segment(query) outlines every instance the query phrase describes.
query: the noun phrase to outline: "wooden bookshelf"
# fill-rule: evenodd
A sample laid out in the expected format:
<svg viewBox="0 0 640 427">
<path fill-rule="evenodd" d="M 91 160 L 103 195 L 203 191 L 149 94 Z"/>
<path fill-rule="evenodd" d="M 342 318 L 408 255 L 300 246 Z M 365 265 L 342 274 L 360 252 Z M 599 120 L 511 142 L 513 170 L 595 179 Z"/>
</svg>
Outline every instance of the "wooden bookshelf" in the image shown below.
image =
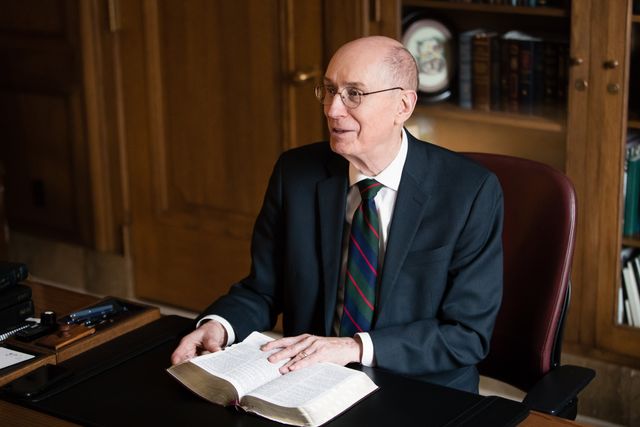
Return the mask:
<svg viewBox="0 0 640 427">
<path fill-rule="evenodd" d="M 622 241 L 622 245 L 625 246 L 637 248 L 640 248 L 640 236 L 623 236 Z"/>
<path fill-rule="evenodd" d="M 594 207 L 586 214 L 594 216 L 594 220 L 599 222 L 598 232 L 591 230 L 599 246 L 592 251 L 591 259 L 600 255 L 598 261 L 597 290 L 595 307 L 596 323 L 595 346 L 604 352 L 604 358 L 611 360 L 617 356 L 627 356 L 640 362 L 640 328 L 617 324 L 615 320 L 618 308 L 618 290 L 621 285 L 620 245 L 640 249 L 640 235 L 620 236 L 623 224 L 625 202 L 622 197 L 623 192 L 626 136 L 628 131 L 640 129 L 640 123 L 636 111 L 628 110 L 634 95 L 630 91 L 637 81 L 637 53 L 630 49 L 639 40 L 632 40 L 638 37 L 635 25 L 640 22 L 640 16 L 630 14 L 632 1 L 610 2 L 606 5 L 592 4 L 592 25 L 605 35 L 603 43 L 596 43 L 592 52 L 593 76 L 590 91 L 610 95 L 610 86 L 614 81 L 623 89 L 618 96 L 602 96 L 601 113 L 596 109 L 591 113 L 595 121 L 591 134 L 601 140 L 597 145 L 590 143 L 585 148 L 585 156 L 593 155 L 597 151 L 604 156 L 596 163 L 588 161 L 586 168 L 600 168 L 600 172 L 593 175 L 590 191 L 593 202 L 599 203 L 599 209 Z M 619 64 L 614 73 L 611 68 L 596 67 L 611 60 L 617 60 Z M 597 175 L 600 175 L 601 184 L 596 183 Z M 613 126 L 603 127 L 605 123 Z"/>
<path fill-rule="evenodd" d="M 567 17 L 568 13 L 565 9 L 552 7 L 529 7 L 519 6 L 497 5 L 486 4 L 464 3 L 457 3 L 444 1 L 430 0 L 405 0 L 402 5 L 409 6 L 415 6 L 446 10 L 454 10 L 474 12 L 498 13 L 514 15 L 513 14 L 536 16 L 561 17 Z"/>
<path fill-rule="evenodd" d="M 493 111 L 488 112 L 462 108 L 450 103 L 442 103 L 444 104 L 422 105 L 418 105 L 416 108 L 417 113 L 430 117 L 437 118 L 445 118 L 461 120 L 468 122 L 472 122 L 513 127 L 523 129 L 546 131 L 557 133 L 561 133 L 565 131 L 565 126 L 564 121 L 551 119 L 532 115 L 524 115 Z"/>
<path fill-rule="evenodd" d="M 485 28 L 501 33 L 513 30 L 534 33 L 539 30 L 570 41 L 567 100 L 558 104 L 556 113 L 543 117 L 494 111 L 469 110 L 458 107 L 455 99 L 436 105 L 419 105 L 416 109 L 415 129 L 426 134 L 426 139 L 453 149 L 474 147 L 475 151 L 498 152 L 543 161 L 564 170 L 572 180 L 577 191 L 578 207 L 577 239 L 572 271 L 573 295 L 565 332 L 565 342 L 579 353 L 613 361 L 625 359 L 640 364 L 640 329 L 616 324 L 617 288 L 620 283 L 620 244 L 640 249 L 640 236 L 622 236 L 622 191 L 625 135 L 627 130 L 640 130 L 640 118 L 628 112 L 629 83 L 638 78 L 637 70 L 630 70 L 629 52 L 640 21 L 640 14 L 631 15 L 631 0 L 616 2 L 596 2 L 568 1 L 566 7 L 528 7 L 429 0 L 396 0 L 394 12 L 387 15 L 397 22 L 388 35 L 402 35 L 402 13 L 410 14 L 421 9 L 444 21 L 458 33 L 476 28 Z M 612 61 L 617 61 L 614 67 L 602 66 Z"/>
</svg>

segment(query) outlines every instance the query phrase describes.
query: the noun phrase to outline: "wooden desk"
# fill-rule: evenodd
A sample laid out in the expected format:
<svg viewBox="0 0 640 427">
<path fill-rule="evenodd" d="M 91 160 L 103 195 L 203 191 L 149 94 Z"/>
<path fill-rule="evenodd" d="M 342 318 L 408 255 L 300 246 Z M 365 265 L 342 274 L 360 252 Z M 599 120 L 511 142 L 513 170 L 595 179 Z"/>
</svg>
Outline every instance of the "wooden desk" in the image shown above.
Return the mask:
<svg viewBox="0 0 640 427">
<path fill-rule="evenodd" d="M 8 427 L 66 427 L 77 426 L 77 425 L 43 413 L 25 408 L 2 400 L 0 400 L 0 425 Z"/>
<path fill-rule="evenodd" d="M 0 376 L 0 385 L 5 384 L 43 365 L 60 363 L 112 339 L 159 318 L 160 313 L 158 308 L 119 300 L 127 303 L 130 310 L 115 318 L 114 323 L 105 325 L 95 333 L 56 350 L 32 343 L 24 343 L 11 338 L 2 344 L 37 356 L 36 358 L 24 363 L 13 369 L 7 368 Z M 61 317 L 77 310 L 94 305 L 105 299 L 26 280 L 24 283 L 32 289 L 32 298 L 34 303 L 36 316 L 46 310 L 53 310 Z"/>
<path fill-rule="evenodd" d="M 528 417 L 521 423 L 520 423 L 519 427 L 556 427 L 579 426 L 584 426 L 576 422 L 556 417 L 538 412 L 532 411 Z"/>
<path fill-rule="evenodd" d="M 220 425 L 230 422 L 234 425 L 275 425 L 261 418 L 236 413 L 200 400 L 175 384 L 166 376 L 162 375 L 163 366 L 157 366 L 152 369 L 156 378 L 160 378 L 158 384 L 149 383 L 148 386 L 154 390 L 154 404 L 156 408 L 162 408 L 165 412 L 168 408 L 163 408 L 162 401 L 170 401 L 171 405 L 175 404 L 182 405 L 189 405 L 190 408 L 206 411 L 215 412 L 218 416 L 214 417 L 222 423 Z M 0 399 L 0 425 L 7 426 L 72 426 L 77 425 L 66 421 L 44 413 L 5 401 Z M 577 426 L 578 424 L 573 422 L 560 419 L 543 414 L 532 412 L 520 425 L 526 427 L 549 426 L 555 427 L 568 426 Z M 49 403 L 50 408 L 44 405 L 45 410 L 55 409 L 52 413 L 60 412 L 60 408 L 70 405 L 70 401 L 61 395 L 53 397 Z M 171 342 L 164 344 L 163 353 L 159 359 L 162 363 L 154 362 L 160 365 L 166 364 L 165 358 L 168 360 L 168 355 L 175 344 Z M 427 388 L 434 388 L 430 385 L 425 385 L 426 394 L 415 393 L 411 394 L 413 400 L 425 401 L 427 406 L 430 398 Z M 125 399 L 123 404 L 123 396 L 117 395 L 114 399 L 116 405 L 132 405 L 139 409 L 139 402 L 135 403 L 135 399 Z M 428 418 L 428 414 L 424 414 L 420 407 L 410 408 L 394 407 L 393 411 L 411 412 L 419 414 Z M 123 390 L 124 394 L 133 392 L 129 388 L 140 387 L 140 381 L 133 381 Z M 171 415 L 175 417 L 179 420 L 182 416 L 181 413 L 186 411 L 170 411 Z M 367 403 L 368 398 L 363 402 L 365 405 L 373 403 L 378 407 L 380 403 L 375 403 L 373 399 L 380 399 L 372 396 L 371 402 Z M 69 298 L 75 298 L 79 296 L 67 294 L 63 301 L 69 301 Z M 392 394 L 397 394 L 401 391 L 392 386 Z M 108 370 L 103 374 L 108 377 L 112 375 L 112 371 Z M 134 393 L 139 396 L 146 394 L 138 390 Z M 356 415 L 356 408 L 354 408 L 354 413 L 347 417 L 349 419 Z M 46 294 L 49 290 L 43 287 L 42 291 Z M 179 398 L 175 398 L 175 393 L 178 393 Z M 142 337 L 142 332 L 146 332 L 146 327 L 145 331 L 139 330 Z M 75 387 L 84 385 L 80 383 Z M 156 396 L 161 401 L 156 401 Z M 350 420 L 344 419 L 343 423 Z M 183 399 L 189 399 L 187 403 Z M 136 412 L 126 410 L 125 412 Z M 384 374 L 387 377 L 391 374 Z M 402 397 L 403 400 L 409 397 Z M 47 398 L 44 402 L 50 401 Z M 163 396 L 166 400 L 161 400 Z M 431 402 L 432 407 L 435 404 Z M 110 400 L 109 407 L 112 403 Z M 149 360 L 156 360 L 157 358 Z"/>
<path fill-rule="evenodd" d="M 54 287 L 31 281 L 25 281 L 24 283 L 30 287 L 32 291 L 32 299 L 34 303 L 36 317 L 44 310 L 53 310 L 59 313 L 68 313 L 83 307 L 96 303 L 100 299 L 97 297 Z M 53 364 L 57 363 L 57 358 L 54 351 L 43 348 L 35 348 L 29 349 L 29 346 L 24 347 L 19 345 L 20 348 L 38 355 L 36 359 L 31 362 L 0 376 L 0 385 L 7 383 L 45 364 Z M 8 340 L 6 344 L 11 346 L 12 340 Z"/>
<path fill-rule="evenodd" d="M 52 310 L 60 314 L 64 314 L 69 313 L 89 305 L 94 304 L 101 299 L 95 296 L 51 286 L 36 282 L 30 281 L 25 281 L 24 284 L 27 284 L 32 290 L 32 298 L 34 303 L 36 317 L 44 310 Z"/>
<path fill-rule="evenodd" d="M 68 427 L 77 425 L 61 419 L 17 405 L 1 400 L 0 401 L 0 425 L 10 427 L 16 426 L 27 427 Z M 518 426 L 521 427 L 580 427 L 582 425 L 572 421 L 536 412 L 531 412 L 529 416 Z"/>
<path fill-rule="evenodd" d="M 99 299 L 98 297 L 54 287 L 34 282 L 25 282 L 32 288 L 32 298 L 34 303 L 36 316 L 44 310 L 53 310 L 59 313 L 69 313 L 82 307 L 96 303 Z M 35 411 L 24 408 L 2 400 L 0 400 L 0 425 L 5 426 L 41 426 L 62 427 L 75 426 L 75 424 Z M 56 363 L 55 356 L 49 362 L 50 363 Z"/>
</svg>

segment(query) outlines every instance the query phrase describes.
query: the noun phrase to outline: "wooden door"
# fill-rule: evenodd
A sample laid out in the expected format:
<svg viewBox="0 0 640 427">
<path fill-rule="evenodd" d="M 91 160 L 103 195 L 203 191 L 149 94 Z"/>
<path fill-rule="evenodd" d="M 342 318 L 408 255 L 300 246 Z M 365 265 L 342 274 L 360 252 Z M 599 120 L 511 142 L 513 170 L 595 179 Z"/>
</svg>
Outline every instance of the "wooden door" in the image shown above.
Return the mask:
<svg viewBox="0 0 640 427">
<path fill-rule="evenodd" d="M 631 46 L 631 1 L 620 1 L 605 5 L 593 5 L 598 13 L 593 20 L 608 37 L 599 38 L 594 49 L 599 72 L 593 74 L 593 90 L 600 96 L 590 109 L 590 136 L 595 142 L 589 141 L 585 148 L 592 160 L 588 165 L 588 171 L 594 171 L 592 175 L 591 210 L 586 213 L 593 216 L 597 221 L 592 229 L 593 251 L 590 261 L 597 260 L 597 275 L 591 277 L 596 293 L 594 308 L 596 315 L 596 347 L 636 358 L 640 357 L 640 335 L 637 329 L 615 324 L 622 267 L 619 253 L 622 246 L 622 219 L 624 215 L 623 180 L 625 158 L 630 56 Z"/>
<path fill-rule="evenodd" d="M 597 161 L 597 157 L 590 154 L 598 151 L 598 138 L 589 138 L 594 129 L 588 126 L 591 110 L 590 99 L 602 96 L 594 93 L 591 70 L 599 67 L 591 67 L 591 61 L 597 61 L 596 57 L 591 55 L 592 49 L 592 38 L 586 35 L 592 34 L 593 16 L 598 16 L 599 11 L 593 8 L 591 0 L 573 0 L 571 10 L 571 63 L 568 90 L 568 104 L 566 158 L 565 170 L 575 186 L 577 201 L 576 241 L 571 275 L 572 285 L 572 292 L 569 312 L 566 320 L 564 340 L 569 343 L 577 343 L 585 340 L 593 344 L 593 336 L 595 316 L 587 310 L 590 305 L 593 310 L 592 296 L 595 292 L 595 282 L 591 279 L 597 275 L 598 265 L 591 258 L 594 254 L 593 230 L 595 217 L 588 211 L 596 206 L 589 200 L 593 194 L 593 183 L 596 178 L 587 164 Z M 595 39 L 603 39 L 597 35 Z"/>
<path fill-rule="evenodd" d="M 628 328 L 614 328 L 617 287 L 620 279 L 621 213 L 622 166 L 624 161 L 626 115 L 629 48 L 630 37 L 629 26 L 630 2 L 616 2 L 578 1 L 572 12 L 588 18 L 591 31 L 586 31 L 585 27 L 575 29 L 577 33 L 573 39 L 578 45 L 588 42 L 589 46 L 588 70 L 575 65 L 571 88 L 574 95 L 586 99 L 570 111 L 568 153 L 567 171 L 576 186 L 578 206 L 577 241 L 573 267 L 574 292 L 568 318 L 566 341 L 579 344 L 578 350 L 599 348 L 624 353 L 638 342 Z M 610 61 L 617 61 L 615 66 L 606 65 Z M 588 82 L 586 89 L 579 79 Z"/>
<path fill-rule="evenodd" d="M 119 69 L 122 135 L 125 141 L 130 221 L 130 251 L 137 296 L 199 311 L 250 271 L 249 251 L 251 231 L 275 160 L 284 149 L 320 140 L 323 136 L 324 124 L 321 107 L 313 97 L 313 86 L 323 66 L 321 0 L 245 0 L 223 1 L 197 0 L 145 0 L 118 2 L 116 44 Z"/>
<path fill-rule="evenodd" d="M 85 139 L 86 124 L 83 109 L 84 96 L 82 68 L 81 41 L 78 25 L 78 4 L 67 0 L 28 1 L 3 2 L 0 6 L 0 135 L 0 161 L 4 166 L 6 189 L 6 216 L 11 229 L 88 246 L 94 246 L 90 186 Z"/>
</svg>

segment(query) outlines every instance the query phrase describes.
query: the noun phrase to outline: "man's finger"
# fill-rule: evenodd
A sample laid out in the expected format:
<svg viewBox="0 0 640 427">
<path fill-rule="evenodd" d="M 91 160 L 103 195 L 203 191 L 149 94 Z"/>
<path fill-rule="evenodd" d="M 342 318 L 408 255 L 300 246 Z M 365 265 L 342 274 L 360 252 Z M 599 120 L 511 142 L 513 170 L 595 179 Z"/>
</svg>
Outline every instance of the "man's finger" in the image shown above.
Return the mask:
<svg viewBox="0 0 640 427">
<path fill-rule="evenodd" d="M 274 363 L 276 363 L 282 360 L 294 357 L 298 352 L 295 347 L 296 346 L 290 346 L 274 353 L 268 357 L 269 362 Z"/>
<path fill-rule="evenodd" d="M 185 343 L 179 345 L 174 352 L 171 357 L 171 361 L 174 365 L 182 362 L 191 358 L 195 356 L 195 347 L 189 343 Z"/>
<path fill-rule="evenodd" d="M 264 351 L 269 351 L 278 348 L 285 348 L 295 344 L 300 341 L 308 337 L 308 334 L 298 335 L 300 336 L 288 337 L 281 338 L 268 342 L 267 344 L 263 345 L 261 349 Z"/>
<path fill-rule="evenodd" d="M 274 363 L 287 358 L 292 358 L 294 357 L 306 349 L 309 349 L 314 342 L 319 338 L 315 336 L 307 335 L 302 338 L 291 345 L 269 356 L 268 360 L 273 363 Z"/>
<path fill-rule="evenodd" d="M 202 346 L 204 350 L 211 352 L 216 352 L 222 350 L 221 346 L 217 340 L 213 338 L 209 338 L 204 341 Z"/>
<path fill-rule="evenodd" d="M 309 346 L 307 349 L 301 351 L 294 357 L 288 362 L 280 368 L 280 372 L 284 374 L 291 371 L 304 368 L 322 360 L 318 358 L 319 355 L 314 352 Z"/>
</svg>

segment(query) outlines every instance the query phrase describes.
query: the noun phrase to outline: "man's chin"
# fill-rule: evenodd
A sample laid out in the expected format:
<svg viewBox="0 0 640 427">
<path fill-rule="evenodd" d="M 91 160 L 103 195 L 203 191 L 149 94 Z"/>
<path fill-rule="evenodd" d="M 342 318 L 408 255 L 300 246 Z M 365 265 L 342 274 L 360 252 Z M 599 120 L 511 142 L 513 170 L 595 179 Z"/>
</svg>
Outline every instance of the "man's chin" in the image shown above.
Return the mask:
<svg viewBox="0 0 640 427">
<path fill-rule="evenodd" d="M 341 140 L 337 138 L 331 137 L 330 140 L 330 146 L 333 152 L 337 154 L 344 155 L 348 155 L 351 151 L 352 143 L 348 141 Z"/>
</svg>

